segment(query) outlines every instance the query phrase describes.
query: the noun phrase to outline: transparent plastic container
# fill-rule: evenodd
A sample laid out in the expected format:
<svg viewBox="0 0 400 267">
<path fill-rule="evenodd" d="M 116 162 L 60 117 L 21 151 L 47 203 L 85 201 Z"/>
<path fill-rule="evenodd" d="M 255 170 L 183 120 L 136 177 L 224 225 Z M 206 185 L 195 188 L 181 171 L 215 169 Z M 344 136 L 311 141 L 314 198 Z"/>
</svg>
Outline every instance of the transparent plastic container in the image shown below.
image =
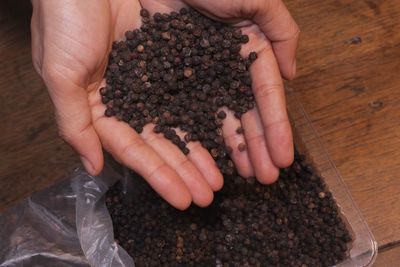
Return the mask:
<svg viewBox="0 0 400 267">
<path fill-rule="evenodd" d="M 310 164 L 312 164 L 319 175 L 323 178 L 326 183 L 328 188 L 332 193 L 340 210 L 344 220 L 347 224 L 352 236 L 353 240 L 350 246 L 350 252 L 348 258 L 344 261 L 336 266 L 338 267 L 371 266 L 375 260 L 378 253 L 377 244 L 366 222 L 362 216 L 348 189 L 330 158 L 321 143 L 318 135 L 313 127 L 311 122 L 304 109 L 297 97 L 295 92 L 290 88 L 286 88 L 287 106 L 293 127 L 294 137 L 294 141 L 299 152 L 305 155 Z"/>
</svg>

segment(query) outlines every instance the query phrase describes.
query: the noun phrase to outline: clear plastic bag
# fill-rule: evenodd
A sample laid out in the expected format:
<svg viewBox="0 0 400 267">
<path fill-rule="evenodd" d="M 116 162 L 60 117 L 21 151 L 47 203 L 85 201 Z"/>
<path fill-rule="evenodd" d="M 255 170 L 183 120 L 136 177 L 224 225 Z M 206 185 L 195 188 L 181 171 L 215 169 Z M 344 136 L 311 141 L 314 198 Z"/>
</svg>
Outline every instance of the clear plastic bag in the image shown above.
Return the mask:
<svg viewBox="0 0 400 267">
<path fill-rule="evenodd" d="M 128 182 L 127 175 L 122 175 L 112 168 L 109 164 L 99 177 L 92 177 L 80 168 L 74 171 L 71 178 L 33 195 L 29 198 L 0 214 L 0 267 L 35 266 L 55 266 L 64 267 L 75 266 L 129 267 L 134 266 L 133 260 L 114 240 L 112 221 L 105 204 L 104 197 L 109 187 L 120 178 Z"/>
</svg>

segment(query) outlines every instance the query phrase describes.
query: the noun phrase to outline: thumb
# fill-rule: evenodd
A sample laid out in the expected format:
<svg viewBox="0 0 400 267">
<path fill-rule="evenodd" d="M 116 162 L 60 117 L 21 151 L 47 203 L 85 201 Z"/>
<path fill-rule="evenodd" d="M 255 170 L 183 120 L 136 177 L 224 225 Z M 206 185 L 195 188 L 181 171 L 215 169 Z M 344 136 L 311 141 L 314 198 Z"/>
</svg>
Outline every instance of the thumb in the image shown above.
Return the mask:
<svg viewBox="0 0 400 267">
<path fill-rule="evenodd" d="M 98 136 L 92 124 L 91 115 L 86 89 L 80 86 L 67 77 L 68 70 L 64 69 L 59 66 L 51 66 L 42 70 L 42 76 L 48 88 L 49 93 L 55 108 L 55 112 L 60 136 L 74 148 L 79 154 L 82 162 L 86 170 L 92 175 L 96 175 L 102 170 L 103 162 L 102 146 Z"/>
<path fill-rule="evenodd" d="M 272 43 L 272 46 L 281 72 L 284 77 L 289 80 L 293 79 L 296 74 L 296 53 L 300 31 L 298 26 L 289 12 L 282 0 L 272 0 L 268 1 L 258 0 L 257 4 L 253 10 L 249 10 L 249 14 L 251 14 L 254 21 Z"/>
</svg>

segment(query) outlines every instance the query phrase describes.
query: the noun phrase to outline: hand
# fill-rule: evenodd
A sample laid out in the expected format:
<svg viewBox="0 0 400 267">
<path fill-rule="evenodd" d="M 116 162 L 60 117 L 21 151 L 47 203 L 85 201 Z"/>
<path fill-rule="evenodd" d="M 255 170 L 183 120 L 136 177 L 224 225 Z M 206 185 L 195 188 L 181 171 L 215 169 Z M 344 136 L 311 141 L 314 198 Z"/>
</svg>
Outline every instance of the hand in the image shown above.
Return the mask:
<svg viewBox="0 0 400 267">
<path fill-rule="evenodd" d="M 87 171 L 93 175 L 99 174 L 103 166 L 102 146 L 123 164 L 139 173 L 164 198 L 175 207 L 181 209 L 187 208 L 192 201 L 199 206 L 207 206 L 213 200 L 213 191 L 219 190 L 223 183 L 223 178 L 210 154 L 199 144 L 193 143 L 187 147 L 192 151 L 187 157 L 176 147 L 167 140 L 152 132 L 152 125 L 147 125 L 140 136 L 125 123 L 104 116 L 105 107 L 101 102 L 99 90 L 104 85 L 103 76 L 112 42 L 123 38 L 125 31 L 140 26 L 141 20 L 139 14 L 141 7 L 137 0 L 111 0 L 107 1 L 91 0 L 54 0 L 48 1 L 32 0 L 34 9 L 31 23 L 33 59 L 35 68 L 45 82 L 54 105 L 60 135 L 78 152 Z"/>
<path fill-rule="evenodd" d="M 239 172 L 243 177 L 256 176 L 261 183 L 273 183 L 279 175 L 279 168 L 289 166 L 293 160 L 293 146 L 292 135 L 286 108 L 283 83 L 281 75 L 287 79 L 294 79 L 296 71 L 296 61 L 295 57 L 299 33 L 299 29 L 281 0 L 146 0 L 140 0 L 142 6 L 152 13 L 157 12 L 165 13 L 189 6 L 214 19 L 232 24 L 242 29 L 245 34 L 249 35 L 249 42 L 242 47 L 241 53 L 243 57 L 247 57 L 251 51 L 258 52 L 258 58 L 253 64 L 250 69 L 257 108 L 250 111 L 243 115 L 240 121 L 234 118 L 233 113 L 229 112 L 227 117 L 224 121 L 224 126 L 223 130 L 226 143 L 234 149 L 232 157 Z M 247 152 L 240 152 L 236 149 L 239 143 L 247 143 Z M 244 130 L 244 136 L 237 135 L 235 131 L 241 125 Z"/>
</svg>

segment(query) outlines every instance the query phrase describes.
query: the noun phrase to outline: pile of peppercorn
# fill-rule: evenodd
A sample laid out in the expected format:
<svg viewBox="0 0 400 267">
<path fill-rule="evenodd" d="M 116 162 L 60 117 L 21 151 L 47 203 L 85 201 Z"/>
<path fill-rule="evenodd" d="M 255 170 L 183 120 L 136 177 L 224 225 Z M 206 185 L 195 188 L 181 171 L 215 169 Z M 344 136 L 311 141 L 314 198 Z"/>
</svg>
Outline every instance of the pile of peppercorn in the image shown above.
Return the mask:
<svg viewBox="0 0 400 267">
<path fill-rule="evenodd" d="M 120 182 L 107 192 L 106 203 L 113 221 L 115 238 L 134 259 L 136 266 L 216 266 L 220 267 L 243 266 L 331 266 L 345 259 L 351 239 L 331 194 L 327 192 L 322 181 L 298 154 L 292 167 L 281 170 L 279 181 L 270 186 L 263 186 L 254 179 L 246 179 L 234 174 L 234 167 L 229 155 L 232 149 L 226 146 L 222 137 L 222 124 L 227 114 L 220 108 L 225 107 L 234 112 L 237 118 L 255 106 L 248 67 L 257 59 L 257 54 L 252 51 L 246 59 L 240 56 L 241 45 L 248 42 L 249 38 L 238 29 L 212 20 L 193 10 L 184 9 L 168 14 L 156 13 L 151 19 L 148 11 L 142 9 L 141 14 L 143 23 L 140 29 L 126 32 L 126 39 L 113 44 L 105 76 L 107 85 L 100 90 L 102 101 L 107 107 L 104 115 L 126 122 L 138 133 L 142 132 L 144 125 L 151 123 L 155 125 L 154 132 L 162 134 L 181 149 L 184 154 L 188 154 L 187 142 L 199 141 L 213 156 L 222 172 L 226 174 L 224 188 L 215 195 L 215 199 L 210 207 L 203 209 L 193 206 L 184 212 L 176 210 L 163 201 L 141 178 L 134 185 L 141 188 L 130 198 L 124 197 Z M 183 139 L 176 133 L 175 128 L 185 133 Z M 242 144 L 237 149 L 243 151 L 246 145 Z M 238 135 L 244 131 L 239 127 Z"/>
<path fill-rule="evenodd" d="M 142 132 L 144 125 L 151 123 L 155 125 L 154 132 L 162 134 L 181 149 L 184 154 L 188 154 L 189 150 L 186 146 L 187 142 L 198 141 L 211 153 L 223 174 L 234 174 L 233 164 L 228 156 L 233 148 L 225 146 L 222 136 L 222 120 L 226 118 L 226 113 L 220 109 L 226 107 L 234 112 L 237 118 L 254 107 L 254 96 L 251 89 L 251 80 L 248 68 L 258 55 L 252 51 L 246 59 L 240 56 L 241 45 L 249 41 L 248 35 L 242 35 L 241 30 L 212 20 L 191 9 L 184 9 L 168 14 L 156 13 L 151 19 L 148 10 L 141 10 L 142 28 L 126 32 L 124 40 L 113 43 L 105 76 L 107 85 L 100 90 L 102 101 L 107 107 L 105 115 L 109 117 L 113 116 L 129 124 L 138 133 Z M 184 138 L 179 137 L 174 129 L 179 129 L 185 133 Z M 244 150 L 243 144 L 236 149 Z"/>
<path fill-rule="evenodd" d="M 311 166 L 306 164 L 302 156 L 296 155 L 294 163 L 288 168 L 281 170 L 279 181 L 270 186 L 264 186 L 253 180 L 246 180 L 238 176 L 226 177 L 224 188 L 215 195 L 215 199 L 211 206 L 203 209 L 192 205 L 186 212 L 179 211 L 170 206 L 163 200 L 144 182 L 139 185 L 141 189 L 131 198 L 126 199 L 122 192 L 122 187 L 119 182 L 107 192 L 106 203 L 112 218 L 116 240 L 133 258 L 137 267 L 148 266 L 244 267 L 249 266 L 296 266 L 300 267 L 333 266 L 346 258 L 351 237 L 339 213 L 337 205 L 321 179 L 314 172 Z"/>
</svg>

